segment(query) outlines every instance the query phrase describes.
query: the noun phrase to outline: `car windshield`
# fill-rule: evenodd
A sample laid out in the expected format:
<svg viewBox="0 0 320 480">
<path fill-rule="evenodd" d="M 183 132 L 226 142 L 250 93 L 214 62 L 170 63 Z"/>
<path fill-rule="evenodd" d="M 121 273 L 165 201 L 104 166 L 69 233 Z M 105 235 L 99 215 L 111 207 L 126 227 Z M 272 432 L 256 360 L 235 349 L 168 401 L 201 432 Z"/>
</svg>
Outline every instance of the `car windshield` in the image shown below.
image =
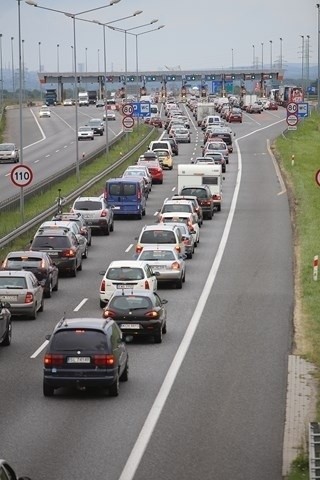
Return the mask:
<svg viewBox="0 0 320 480">
<path fill-rule="evenodd" d="M 112 267 L 107 271 L 106 276 L 106 278 L 110 280 L 118 280 L 125 281 L 138 280 L 142 280 L 144 277 L 144 273 L 142 269 L 141 268 L 131 267 Z"/>
<path fill-rule="evenodd" d="M 207 194 L 206 190 L 199 188 L 185 188 L 187 189 L 183 189 L 182 194 L 187 195 L 192 195 L 197 197 L 198 198 L 207 198 Z"/>
<path fill-rule="evenodd" d="M 23 277 L 9 276 L 5 276 L 7 277 L 0 277 L 0 287 L 1 289 L 5 288 L 9 288 L 16 289 L 14 288 L 21 289 L 26 289 L 27 287 L 26 279 Z"/>
<path fill-rule="evenodd" d="M 80 328 L 78 329 L 73 329 L 61 331 L 56 332 L 53 337 L 51 345 L 51 350 L 56 351 L 74 351 L 78 350 L 85 351 L 94 351 L 101 352 L 106 351 L 108 347 L 107 337 L 103 333 L 98 331 Z"/>
<path fill-rule="evenodd" d="M 110 300 L 109 305 L 108 303 L 108 308 L 112 309 L 113 308 L 119 310 L 132 310 L 147 309 L 152 308 L 152 304 L 151 300 L 147 297 L 133 295 L 123 296 L 117 296 Z"/>
<path fill-rule="evenodd" d="M 10 151 L 14 150 L 14 145 L 12 144 L 1 144 L 0 146 L 0 150 L 3 151 Z"/>
<path fill-rule="evenodd" d="M 83 210 L 87 211 L 102 210 L 103 207 L 102 206 L 100 201 L 86 200 L 80 201 L 80 200 L 75 202 L 74 207 L 75 210 Z"/>
</svg>

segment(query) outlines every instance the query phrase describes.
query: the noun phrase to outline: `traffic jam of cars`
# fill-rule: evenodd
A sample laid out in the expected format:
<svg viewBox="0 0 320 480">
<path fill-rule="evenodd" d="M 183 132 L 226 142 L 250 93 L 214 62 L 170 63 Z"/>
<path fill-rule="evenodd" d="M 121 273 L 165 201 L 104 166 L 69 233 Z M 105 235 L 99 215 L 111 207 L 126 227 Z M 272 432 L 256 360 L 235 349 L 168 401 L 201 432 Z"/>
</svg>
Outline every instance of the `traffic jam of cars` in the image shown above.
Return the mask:
<svg viewBox="0 0 320 480">
<path fill-rule="evenodd" d="M 0 345 L 9 346 L 12 338 L 12 317 L 35 320 L 45 308 L 45 299 L 58 296 L 59 280 L 62 276 L 76 277 L 88 261 L 94 234 L 111 237 L 117 221 L 141 220 L 145 216 L 148 198 L 153 189 L 165 182 L 166 175 L 177 174 L 177 189 L 170 198 L 165 199 L 152 224 L 144 225 L 136 239 L 133 258 L 129 260 L 114 258 L 102 272 L 97 301 L 102 311 L 93 318 L 69 318 L 65 314 L 48 337 L 44 355 L 43 394 L 48 398 L 61 388 L 71 387 L 83 390 L 91 387 L 106 389 L 110 396 L 118 396 L 120 382 L 128 380 L 129 370 L 128 343 L 144 338 L 160 345 L 167 330 L 167 300 L 162 298 L 161 289 L 182 289 L 188 277 L 188 264 L 201 246 L 201 229 L 223 208 L 222 183 L 233 151 L 232 142 L 234 134 L 217 112 L 204 118 L 200 127 L 203 131 L 202 155 L 188 163 L 175 165 L 175 158 L 182 144 L 192 142 L 191 117 L 196 102 L 192 99 L 182 108 L 173 97 L 163 104 L 161 125 L 164 129 L 159 139 L 151 142 L 148 149 L 136 159 L 135 165 L 128 166 L 121 176 L 106 179 L 104 192 L 99 196 L 79 196 L 68 211 L 55 214 L 51 219 L 41 223 L 26 249 L 10 252 L 2 261 L 0 271 Z M 104 128 L 99 119 L 92 119 L 82 132 L 103 135 Z"/>
</svg>

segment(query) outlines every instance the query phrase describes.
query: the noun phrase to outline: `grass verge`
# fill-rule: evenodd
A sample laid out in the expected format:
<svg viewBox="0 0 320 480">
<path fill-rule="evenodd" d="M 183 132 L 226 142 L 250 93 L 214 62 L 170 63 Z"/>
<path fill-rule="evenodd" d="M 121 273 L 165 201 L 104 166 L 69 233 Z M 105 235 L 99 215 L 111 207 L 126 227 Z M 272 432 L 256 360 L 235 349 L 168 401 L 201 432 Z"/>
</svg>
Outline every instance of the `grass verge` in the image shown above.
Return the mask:
<svg viewBox="0 0 320 480">
<path fill-rule="evenodd" d="M 91 164 L 81 168 L 80 177 L 80 183 L 77 182 L 75 176 L 70 176 L 63 181 L 56 184 L 41 194 L 25 202 L 25 221 L 29 220 L 38 214 L 55 204 L 58 193 L 58 189 L 61 189 L 61 195 L 66 196 L 112 164 L 136 145 L 150 132 L 150 128 L 142 124 L 138 129 L 131 133 L 128 140 L 124 139 L 115 146 L 111 148 L 108 156 L 103 155 L 91 163 Z M 2 237 L 21 225 L 21 215 L 18 208 L 11 211 L 0 212 L 0 237 Z M 15 249 L 25 248 L 29 243 L 33 235 L 34 229 L 0 249 L 0 260 L 5 258 L 6 254 Z M 112 172 L 112 177 L 122 176 L 121 175 L 128 165 L 132 164 L 137 160 L 138 156 L 145 151 L 150 141 L 158 138 L 159 134 L 156 130 L 153 134 L 140 149 L 118 168 Z M 100 195 L 103 191 L 106 179 L 110 177 L 107 174 L 105 178 L 86 191 L 85 194 L 90 196 Z M 68 205 L 64 208 L 68 211 Z"/>
</svg>

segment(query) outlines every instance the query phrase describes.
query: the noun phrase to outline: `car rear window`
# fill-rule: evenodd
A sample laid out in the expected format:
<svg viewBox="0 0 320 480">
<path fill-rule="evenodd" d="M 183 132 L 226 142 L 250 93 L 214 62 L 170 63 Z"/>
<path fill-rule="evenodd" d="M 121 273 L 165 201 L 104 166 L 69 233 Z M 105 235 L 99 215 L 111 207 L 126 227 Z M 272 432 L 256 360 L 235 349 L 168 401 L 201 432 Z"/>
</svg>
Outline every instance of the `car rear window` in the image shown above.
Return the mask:
<svg viewBox="0 0 320 480">
<path fill-rule="evenodd" d="M 187 204 L 165 204 L 162 209 L 161 213 L 172 212 L 191 212 L 192 210 L 191 206 Z"/>
<path fill-rule="evenodd" d="M 27 287 L 26 279 L 24 277 L 8 276 L 6 277 L 0 277 L 0 288 L 11 288 L 26 289 Z"/>
<path fill-rule="evenodd" d="M 182 196 L 183 195 L 190 195 L 195 196 L 198 198 L 207 198 L 207 192 L 205 189 L 197 188 L 186 188 L 181 191 Z"/>
<path fill-rule="evenodd" d="M 140 256 L 139 259 L 145 261 L 163 261 L 170 260 L 174 261 L 176 259 L 174 254 L 172 251 L 164 250 L 154 250 L 150 251 L 146 250 L 148 251 L 142 251 Z"/>
<path fill-rule="evenodd" d="M 41 268 L 42 264 L 42 260 L 41 258 L 33 257 L 24 257 L 26 258 L 18 257 L 11 257 L 7 260 L 6 264 L 6 268 L 10 267 L 15 268 L 25 268 L 30 267 Z"/>
<path fill-rule="evenodd" d="M 82 201 L 76 201 L 74 205 L 74 209 L 77 210 L 84 210 L 89 211 L 98 210 L 102 210 L 102 205 L 100 201 L 95 201 L 86 200 Z"/>
<path fill-rule="evenodd" d="M 108 305 L 108 308 L 115 308 L 121 310 L 126 310 L 133 309 L 135 310 L 152 308 L 152 304 L 151 300 L 147 297 L 138 296 L 132 295 L 126 296 L 115 297 L 111 299 Z"/>
<path fill-rule="evenodd" d="M 140 242 L 148 244 L 148 243 L 155 244 L 153 243 L 164 244 L 174 244 L 176 243 L 176 239 L 174 233 L 175 232 L 164 230 L 166 231 L 160 230 L 152 230 L 150 231 L 146 231 L 142 234 Z"/>
<path fill-rule="evenodd" d="M 70 242 L 68 237 L 60 236 L 36 236 L 33 241 L 32 244 L 32 249 L 37 248 L 57 249 L 68 248 L 70 247 Z"/>
<path fill-rule="evenodd" d="M 114 196 L 131 196 L 136 195 L 137 184 L 133 183 L 112 183 L 114 184 L 109 184 L 109 195 Z"/>
<path fill-rule="evenodd" d="M 106 335 L 101 332 L 95 330 L 79 329 L 62 330 L 54 334 L 51 345 L 51 349 L 54 351 L 70 351 L 81 350 L 101 352 L 108 350 L 108 346 L 107 339 Z"/>
<path fill-rule="evenodd" d="M 129 267 L 112 267 L 108 269 L 106 276 L 107 279 L 112 280 L 130 281 L 133 280 L 142 280 L 144 277 L 144 273 L 142 269 L 143 268 Z"/>
</svg>

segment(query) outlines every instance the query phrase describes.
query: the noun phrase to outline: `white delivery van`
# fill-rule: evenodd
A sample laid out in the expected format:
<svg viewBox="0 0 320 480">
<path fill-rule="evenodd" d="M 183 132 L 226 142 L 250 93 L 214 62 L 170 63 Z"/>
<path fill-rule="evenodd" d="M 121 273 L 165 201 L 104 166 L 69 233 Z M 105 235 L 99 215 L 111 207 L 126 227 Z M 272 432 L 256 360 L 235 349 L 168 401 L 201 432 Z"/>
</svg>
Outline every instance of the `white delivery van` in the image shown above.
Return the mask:
<svg viewBox="0 0 320 480">
<path fill-rule="evenodd" d="M 221 165 L 185 164 L 178 164 L 178 191 L 179 193 L 184 186 L 197 186 L 205 184 L 209 186 L 211 192 L 215 207 L 219 211 L 221 211 L 222 203 L 222 170 Z"/>
</svg>

